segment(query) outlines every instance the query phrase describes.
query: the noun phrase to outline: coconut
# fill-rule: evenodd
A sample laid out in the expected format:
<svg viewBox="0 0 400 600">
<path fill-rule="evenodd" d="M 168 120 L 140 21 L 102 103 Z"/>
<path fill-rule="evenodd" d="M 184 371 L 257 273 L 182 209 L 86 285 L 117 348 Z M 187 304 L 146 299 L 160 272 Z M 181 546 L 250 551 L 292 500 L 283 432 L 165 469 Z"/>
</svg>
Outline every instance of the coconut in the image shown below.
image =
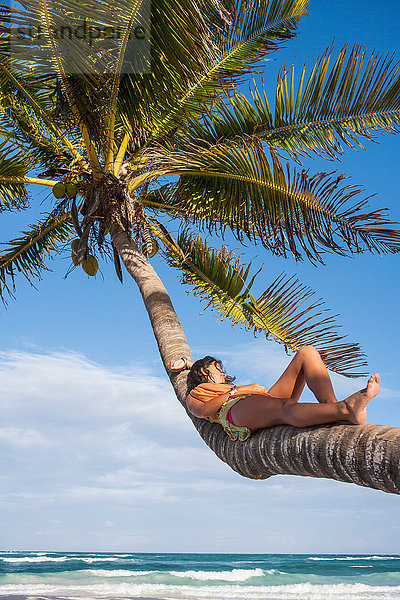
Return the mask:
<svg viewBox="0 0 400 600">
<path fill-rule="evenodd" d="M 159 246 L 157 240 L 153 239 L 152 240 L 152 246 L 151 251 L 146 254 L 147 258 L 150 258 L 154 257 L 157 253 L 159 249 Z"/>
<path fill-rule="evenodd" d="M 60 199 L 64 197 L 66 193 L 66 187 L 63 183 L 59 182 L 52 187 L 52 189 L 53 195 L 58 199 Z"/>
<path fill-rule="evenodd" d="M 82 262 L 82 266 L 85 272 L 90 276 L 95 276 L 98 270 L 98 262 L 95 256 L 91 255 L 89 255 L 87 259 Z"/>
<path fill-rule="evenodd" d="M 79 264 L 77 259 L 77 255 L 79 243 L 80 240 L 78 239 L 74 239 L 71 244 L 72 258 L 72 260 L 75 266 L 78 266 Z"/>
<path fill-rule="evenodd" d="M 66 186 L 66 193 L 67 197 L 71 199 L 75 197 L 77 193 L 77 186 L 73 183 L 68 183 Z"/>
</svg>

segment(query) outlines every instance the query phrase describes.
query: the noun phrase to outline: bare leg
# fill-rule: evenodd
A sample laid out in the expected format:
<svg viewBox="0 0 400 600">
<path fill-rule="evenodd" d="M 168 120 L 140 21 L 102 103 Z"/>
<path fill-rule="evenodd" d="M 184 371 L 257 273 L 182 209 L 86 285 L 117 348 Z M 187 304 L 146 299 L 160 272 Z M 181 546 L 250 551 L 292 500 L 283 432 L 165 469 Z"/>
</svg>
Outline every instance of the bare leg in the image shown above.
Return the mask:
<svg viewBox="0 0 400 600">
<path fill-rule="evenodd" d="M 296 354 L 284 372 L 278 380 L 269 390 L 271 396 L 279 398 L 291 399 L 297 402 L 298 401 L 306 383 L 317 399 L 321 403 L 337 403 L 337 401 L 327 369 L 318 351 L 312 346 L 303 346 Z"/>
<path fill-rule="evenodd" d="M 361 424 L 365 422 L 366 416 L 366 407 L 368 403 L 379 391 L 380 376 L 376 373 L 369 378 L 367 387 L 340 402 L 320 403 L 297 403 L 291 398 L 284 399 L 259 395 L 250 395 L 240 401 L 232 407 L 231 412 L 232 419 L 235 425 L 248 427 L 252 430 L 255 430 L 281 424 L 286 424 L 298 427 L 304 427 L 340 421 L 347 421 L 354 424 Z"/>
</svg>

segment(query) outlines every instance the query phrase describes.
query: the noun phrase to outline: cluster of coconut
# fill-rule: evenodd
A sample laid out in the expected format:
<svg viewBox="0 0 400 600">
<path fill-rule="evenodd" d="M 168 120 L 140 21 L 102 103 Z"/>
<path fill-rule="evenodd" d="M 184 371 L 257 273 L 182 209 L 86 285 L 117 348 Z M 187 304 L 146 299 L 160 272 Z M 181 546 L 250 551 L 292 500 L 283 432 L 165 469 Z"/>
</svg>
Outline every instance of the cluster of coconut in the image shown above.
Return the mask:
<svg viewBox="0 0 400 600">
<path fill-rule="evenodd" d="M 71 255 L 73 263 L 76 266 L 82 265 L 83 270 L 90 276 L 96 276 L 99 266 L 98 261 L 95 256 L 90 254 L 81 262 L 78 261 L 78 250 L 80 239 L 79 238 L 72 240 L 71 247 Z M 71 199 L 75 198 L 77 191 L 77 186 L 73 183 L 66 183 L 58 182 L 53 186 L 52 191 L 55 197 L 59 199 L 66 197 Z"/>
<path fill-rule="evenodd" d="M 78 251 L 78 248 L 80 240 L 77 238 L 72 241 L 71 246 L 72 255 L 72 260 L 75 266 L 79 266 L 81 264 L 84 271 L 90 276 L 96 276 L 99 266 L 97 258 L 93 255 L 89 254 L 86 259 L 85 259 L 80 263 L 79 264 L 77 255 Z"/>
<path fill-rule="evenodd" d="M 65 197 L 67 197 L 71 199 L 75 197 L 77 193 L 77 186 L 73 183 L 69 183 L 65 184 L 60 181 L 53 186 L 52 191 L 53 195 L 58 199 Z"/>
</svg>

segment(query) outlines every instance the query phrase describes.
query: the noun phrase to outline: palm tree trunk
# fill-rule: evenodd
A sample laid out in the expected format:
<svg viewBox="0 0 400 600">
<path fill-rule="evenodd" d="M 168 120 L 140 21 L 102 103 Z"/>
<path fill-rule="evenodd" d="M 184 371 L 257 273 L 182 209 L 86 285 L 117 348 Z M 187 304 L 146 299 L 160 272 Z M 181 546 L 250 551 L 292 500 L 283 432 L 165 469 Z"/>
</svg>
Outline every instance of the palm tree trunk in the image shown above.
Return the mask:
<svg viewBox="0 0 400 600">
<path fill-rule="evenodd" d="M 246 477 L 254 479 L 265 479 L 276 474 L 289 474 L 334 479 L 373 488 L 392 493 L 400 494 L 400 476 L 399 472 L 400 450 L 400 428 L 376 425 L 329 425 L 300 428 L 288 426 L 278 426 L 257 431 L 244 443 L 231 441 L 220 426 L 195 417 L 187 411 L 201 437 L 214 452 L 235 471 Z M 167 371 L 168 362 L 184 356 L 192 358 L 190 348 L 167 291 L 154 269 L 122 227 L 115 225 L 111 231 L 114 244 L 127 270 L 139 286 L 156 338 L 163 363 L 179 400 L 186 410 L 185 402 L 187 371 L 176 374 Z"/>
</svg>

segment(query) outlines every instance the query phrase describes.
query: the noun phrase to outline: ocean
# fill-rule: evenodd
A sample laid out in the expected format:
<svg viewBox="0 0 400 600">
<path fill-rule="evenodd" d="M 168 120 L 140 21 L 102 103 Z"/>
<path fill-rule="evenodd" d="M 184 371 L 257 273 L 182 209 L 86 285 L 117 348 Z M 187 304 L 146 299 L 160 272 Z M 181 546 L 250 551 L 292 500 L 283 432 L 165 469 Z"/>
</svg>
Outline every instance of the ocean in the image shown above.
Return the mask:
<svg viewBox="0 0 400 600">
<path fill-rule="evenodd" d="M 400 599 L 400 556 L 357 555 L 214 554 L 132 553 L 95 553 L 27 552 L 9 551 L 0 553 L 0 600 L 13 595 L 27 595 L 108 598 L 144 598 L 197 600 L 246 600 L 315 600 L 369 600 Z"/>
</svg>

